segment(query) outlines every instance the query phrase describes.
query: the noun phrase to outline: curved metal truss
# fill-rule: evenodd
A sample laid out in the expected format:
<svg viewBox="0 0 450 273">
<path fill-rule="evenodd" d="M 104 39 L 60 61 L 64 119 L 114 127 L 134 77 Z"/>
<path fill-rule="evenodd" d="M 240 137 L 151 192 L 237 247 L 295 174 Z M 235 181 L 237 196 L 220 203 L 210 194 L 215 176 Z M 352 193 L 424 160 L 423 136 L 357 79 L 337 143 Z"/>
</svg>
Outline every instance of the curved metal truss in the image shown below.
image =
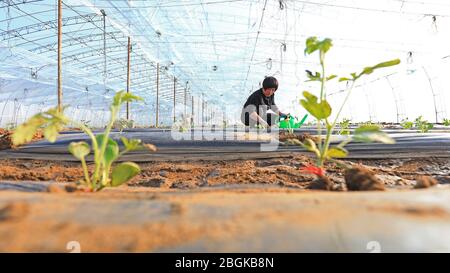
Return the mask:
<svg viewBox="0 0 450 273">
<path fill-rule="evenodd" d="M 445 95 L 446 75 L 442 72 L 449 68 L 448 47 L 449 26 L 450 6 L 442 0 L 430 5 L 416 1 L 384 1 L 381 8 L 374 7 L 369 0 L 355 2 L 340 0 L 334 1 L 252 0 L 62 0 L 62 70 L 63 104 L 71 104 L 71 113 L 80 119 L 92 119 L 100 125 L 105 120 L 103 116 L 115 91 L 127 89 L 128 75 L 128 48 L 130 48 L 130 91 L 143 97 L 145 101 L 131 105 L 131 118 L 143 125 L 154 125 L 158 115 L 159 123 L 170 124 L 175 120 L 194 113 L 196 121 L 203 122 L 202 111 L 209 116 L 225 108 L 238 112 L 247 95 L 259 87 L 264 76 L 273 75 L 280 79 L 281 87 L 276 101 L 293 113 L 304 111 L 298 105 L 299 92 L 307 88 L 316 88 L 304 83 L 304 70 L 318 68 L 318 61 L 303 54 L 305 38 L 314 35 L 332 38 L 338 55 L 329 71 L 342 74 L 352 72 L 373 62 L 390 58 L 401 58 L 404 65 L 376 76 L 380 79 L 368 78 L 360 97 L 354 97 L 366 103 L 354 103 L 355 111 L 366 111 L 369 119 L 398 121 L 415 113 L 419 107 L 409 105 L 411 88 L 417 88 L 415 101 L 426 101 L 427 115 L 438 121 L 444 118 L 449 104 Z M 0 0 L 0 127 L 12 120 L 16 123 L 37 111 L 57 104 L 57 0 Z M 339 100 L 343 84 L 336 83 L 330 90 L 330 99 Z M 389 111 L 375 111 L 388 105 Z M 404 25 L 413 30 L 406 33 Z M 421 92 L 424 87 L 432 92 Z M 392 103 L 384 104 L 387 97 Z"/>
<path fill-rule="evenodd" d="M 128 34 L 108 20 L 106 12 L 102 10 L 100 14 L 91 12 L 85 7 L 74 7 L 63 2 L 64 7 L 62 23 L 63 31 L 62 37 L 63 87 L 63 102 L 78 109 L 82 108 L 88 111 L 104 111 L 108 109 L 109 99 L 115 91 L 126 88 L 127 74 Z M 37 0 L 2 0 L 0 8 L 0 43 L 3 47 L 2 61 L 10 66 L 6 74 L 13 76 L 0 82 L 0 103 L 3 102 L 3 110 L 13 104 L 40 105 L 39 109 L 57 105 L 56 88 L 57 25 L 55 1 Z M 159 65 L 148 57 L 138 43 L 133 42 L 131 47 L 130 86 L 132 92 L 143 97 L 146 102 L 133 105 L 132 112 L 137 115 L 147 112 L 147 116 L 155 115 L 157 88 L 159 97 L 158 101 L 161 113 L 160 122 L 169 125 L 174 105 L 180 104 L 179 109 L 191 109 L 182 113 L 191 112 L 192 85 L 188 84 L 190 80 L 183 80 L 173 75 L 173 68 L 163 64 Z M 148 125 L 152 124 L 148 117 L 143 123 Z M 11 68 L 17 69 L 15 75 L 11 75 Z M 18 113 L 15 105 L 13 113 Z"/>
</svg>

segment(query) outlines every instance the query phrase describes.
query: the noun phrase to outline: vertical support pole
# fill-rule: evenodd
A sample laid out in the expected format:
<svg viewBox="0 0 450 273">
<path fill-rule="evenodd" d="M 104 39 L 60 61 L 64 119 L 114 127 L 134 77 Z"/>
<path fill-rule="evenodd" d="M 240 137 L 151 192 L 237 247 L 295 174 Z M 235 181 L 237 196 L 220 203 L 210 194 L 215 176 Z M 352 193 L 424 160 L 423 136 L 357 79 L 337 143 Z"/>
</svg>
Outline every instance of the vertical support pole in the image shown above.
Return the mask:
<svg viewBox="0 0 450 273">
<path fill-rule="evenodd" d="M 130 85 L 131 81 L 130 74 L 131 53 L 131 39 L 132 38 L 128 37 L 127 56 L 127 93 L 131 92 L 130 91 Z M 128 101 L 127 100 L 126 109 L 126 119 L 129 120 L 130 114 L 130 106 Z"/>
<path fill-rule="evenodd" d="M 201 126 L 201 114 L 202 104 L 200 96 L 197 100 L 198 107 L 197 108 L 197 117 L 198 125 Z"/>
<path fill-rule="evenodd" d="M 187 85 L 184 90 L 184 117 L 186 117 L 187 113 Z"/>
<path fill-rule="evenodd" d="M 201 123 L 202 129 L 203 131 L 204 123 L 204 111 L 205 105 L 204 100 L 204 96 L 202 93 L 201 106 Z"/>
<path fill-rule="evenodd" d="M 174 78 L 173 87 L 173 123 L 177 122 L 176 121 L 176 84 L 177 80 L 175 76 Z"/>
<path fill-rule="evenodd" d="M 61 54 L 62 48 L 62 0 L 58 0 L 58 40 L 57 67 L 57 91 L 58 103 L 57 107 L 59 112 L 63 111 L 62 110 L 62 52 Z"/>
<path fill-rule="evenodd" d="M 206 125 L 208 125 L 209 121 L 208 120 L 208 115 L 209 111 L 207 102 L 205 102 L 205 115 L 204 120 Z"/>
<path fill-rule="evenodd" d="M 156 110 L 156 118 L 155 127 L 158 127 L 159 125 L 159 63 L 157 63 L 157 69 L 156 86 L 156 107 L 155 112 Z"/>
<path fill-rule="evenodd" d="M 194 113 L 195 115 L 194 108 L 194 96 L 192 96 L 191 111 L 191 126 L 193 129 L 194 125 Z"/>
</svg>

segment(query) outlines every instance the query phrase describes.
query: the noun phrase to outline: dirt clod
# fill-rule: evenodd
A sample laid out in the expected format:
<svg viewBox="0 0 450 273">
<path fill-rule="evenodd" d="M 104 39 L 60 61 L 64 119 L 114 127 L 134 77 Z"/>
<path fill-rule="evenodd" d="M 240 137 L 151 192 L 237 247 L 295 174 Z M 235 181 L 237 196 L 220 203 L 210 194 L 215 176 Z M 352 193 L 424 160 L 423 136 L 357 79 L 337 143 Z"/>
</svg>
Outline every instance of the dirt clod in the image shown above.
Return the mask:
<svg viewBox="0 0 450 273">
<path fill-rule="evenodd" d="M 345 176 L 345 180 L 348 190 L 353 191 L 381 191 L 385 190 L 384 184 L 375 176 L 373 172 L 361 166 L 356 166 L 356 167 L 346 170 L 344 176 Z"/>
<path fill-rule="evenodd" d="M 328 177 L 322 176 L 323 177 L 319 177 L 311 182 L 307 188 L 309 189 L 316 190 L 322 190 L 331 191 L 333 188 L 333 183 Z"/>
<path fill-rule="evenodd" d="M 438 184 L 438 182 L 435 178 L 428 176 L 419 176 L 416 180 L 416 185 L 413 187 L 416 189 L 428 188 L 434 186 Z"/>
<path fill-rule="evenodd" d="M 166 178 L 162 177 L 155 177 L 150 179 L 146 181 L 144 181 L 139 183 L 140 186 L 159 187 L 163 187 L 166 183 Z"/>
</svg>

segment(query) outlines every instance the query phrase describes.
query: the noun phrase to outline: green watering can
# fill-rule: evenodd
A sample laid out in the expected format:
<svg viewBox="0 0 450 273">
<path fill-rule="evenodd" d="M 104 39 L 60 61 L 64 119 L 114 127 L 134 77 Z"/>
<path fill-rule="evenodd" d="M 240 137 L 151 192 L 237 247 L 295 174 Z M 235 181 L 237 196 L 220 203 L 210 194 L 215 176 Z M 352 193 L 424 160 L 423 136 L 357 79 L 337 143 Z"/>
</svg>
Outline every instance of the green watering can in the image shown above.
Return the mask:
<svg viewBox="0 0 450 273">
<path fill-rule="evenodd" d="M 280 118 L 279 124 L 279 128 L 288 129 L 293 129 L 300 128 L 306 120 L 308 116 L 308 114 L 305 114 L 303 118 L 298 122 L 298 118 L 293 116 L 285 117 L 287 118 Z"/>
</svg>

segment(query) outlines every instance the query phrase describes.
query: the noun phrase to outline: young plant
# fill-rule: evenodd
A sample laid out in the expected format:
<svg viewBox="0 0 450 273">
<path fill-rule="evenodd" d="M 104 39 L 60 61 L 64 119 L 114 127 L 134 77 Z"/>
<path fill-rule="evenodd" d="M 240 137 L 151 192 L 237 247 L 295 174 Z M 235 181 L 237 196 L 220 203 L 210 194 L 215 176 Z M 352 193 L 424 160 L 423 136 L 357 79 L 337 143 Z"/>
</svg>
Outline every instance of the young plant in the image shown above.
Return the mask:
<svg viewBox="0 0 450 273">
<path fill-rule="evenodd" d="M 350 129 L 349 131 L 350 125 L 350 121 L 352 120 L 344 118 L 340 123 L 339 121 L 339 129 L 340 127 L 338 134 L 341 135 L 350 135 Z"/>
<path fill-rule="evenodd" d="M 124 118 L 121 118 L 114 121 L 113 126 L 114 129 L 118 129 L 121 134 L 125 128 L 126 129 L 134 128 L 134 121 L 132 120 L 128 120 Z"/>
<path fill-rule="evenodd" d="M 383 126 L 380 124 L 375 123 L 371 121 L 367 121 L 365 122 L 360 123 L 361 126 L 378 126 L 380 128 Z"/>
<path fill-rule="evenodd" d="M 404 129 L 410 129 L 414 127 L 414 122 L 408 120 L 408 118 L 405 119 L 404 118 L 400 124 L 400 126 Z"/>
<path fill-rule="evenodd" d="M 446 126 L 450 126 L 450 119 L 448 119 L 444 118 L 443 121 L 443 125 Z"/>
<path fill-rule="evenodd" d="M 307 71 L 308 81 L 320 82 L 320 91 L 319 96 L 314 95 L 308 91 L 303 92 L 304 98 L 300 100 L 300 104 L 317 120 L 317 131 L 318 139 L 317 143 L 310 139 L 306 139 L 301 145 L 316 155 L 317 159 L 317 167 L 322 168 L 325 161 L 334 158 L 342 158 L 348 156 L 348 151 L 343 147 L 347 144 L 352 141 L 372 142 L 376 141 L 384 143 L 394 143 L 394 140 L 380 130 L 379 126 L 370 125 L 358 127 L 355 131 L 353 137 L 345 140 L 336 146 L 330 148 L 331 139 L 331 135 L 336 126 L 342 111 L 351 94 L 356 82 L 362 77 L 370 74 L 379 69 L 396 65 L 401 61 L 397 59 L 380 63 L 373 66 L 366 67 L 359 73 L 351 73 L 349 77 L 343 77 L 339 79 L 339 83 L 344 81 L 349 84 L 346 92 L 346 96 L 343 102 L 340 106 L 335 116 L 334 120 L 329 120 L 333 110 L 326 98 L 326 83 L 331 80 L 337 78 L 337 75 L 326 75 L 325 57 L 327 53 L 332 46 L 332 39 L 319 40 L 315 37 L 311 37 L 307 39 L 305 53 L 309 55 L 318 52 L 321 69 L 321 72 L 315 72 Z M 322 124 L 325 125 L 323 129 Z"/>
<path fill-rule="evenodd" d="M 16 128 L 16 124 L 13 122 L 9 122 L 5 127 L 6 130 L 11 131 L 15 129 Z"/>
<path fill-rule="evenodd" d="M 113 168 L 113 163 L 121 156 L 127 152 L 144 148 L 144 146 L 154 151 L 155 147 L 149 144 L 142 144 L 140 139 L 128 139 L 122 136 L 121 140 L 126 149 L 120 151 L 118 143 L 109 137 L 111 130 L 123 103 L 141 100 L 141 98 L 126 92 L 120 91 L 115 94 L 113 101 L 110 107 L 111 115 L 110 119 L 103 134 L 94 135 L 92 131 L 83 123 L 74 121 L 64 115 L 64 108 L 60 113 L 56 107 L 45 112 L 37 114 L 24 123 L 17 127 L 12 137 L 14 145 L 20 145 L 29 142 L 38 128 L 43 128 L 45 138 L 51 142 L 55 142 L 61 130 L 68 124 L 73 124 L 80 127 L 90 138 L 92 147 L 94 162 L 94 169 L 92 173 L 89 173 L 86 162 L 86 158 L 91 152 L 91 146 L 87 143 L 83 141 L 70 143 L 68 147 L 69 152 L 76 158 L 80 160 L 83 168 L 84 178 L 81 183 L 88 187 L 91 191 L 98 191 L 108 186 L 115 187 L 120 185 L 128 181 L 139 173 L 140 169 L 138 165 L 132 162 L 127 162 L 121 163 Z"/>
<path fill-rule="evenodd" d="M 288 126 L 287 128 L 286 128 L 289 135 L 293 135 L 294 133 L 294 128 L 291 127 L 291 123 L 289 122 L 291 118 L 294 118 L 290 116 L 289 116 L 287 117 L 286 118 Z"/>
<path fill-rule="evenodd" d="M 184 133 L 189 131 L 191 125 L 190 122 L 190 117 L 182 115 L 181 119 L 177 120 L 172 126 L 172 128 L 176 128 L 178 131 L 179 132 Z"/>
<path fill-rule="evenodd" d="M 426 133 L 431 129 L 435 126 L 434 125 L 430 123 L 426 120 L 423 119 L 423 116 L 419 116 L 419 117 L 415 119 L 415 127 L 422 133 Z"/>
</svg>

